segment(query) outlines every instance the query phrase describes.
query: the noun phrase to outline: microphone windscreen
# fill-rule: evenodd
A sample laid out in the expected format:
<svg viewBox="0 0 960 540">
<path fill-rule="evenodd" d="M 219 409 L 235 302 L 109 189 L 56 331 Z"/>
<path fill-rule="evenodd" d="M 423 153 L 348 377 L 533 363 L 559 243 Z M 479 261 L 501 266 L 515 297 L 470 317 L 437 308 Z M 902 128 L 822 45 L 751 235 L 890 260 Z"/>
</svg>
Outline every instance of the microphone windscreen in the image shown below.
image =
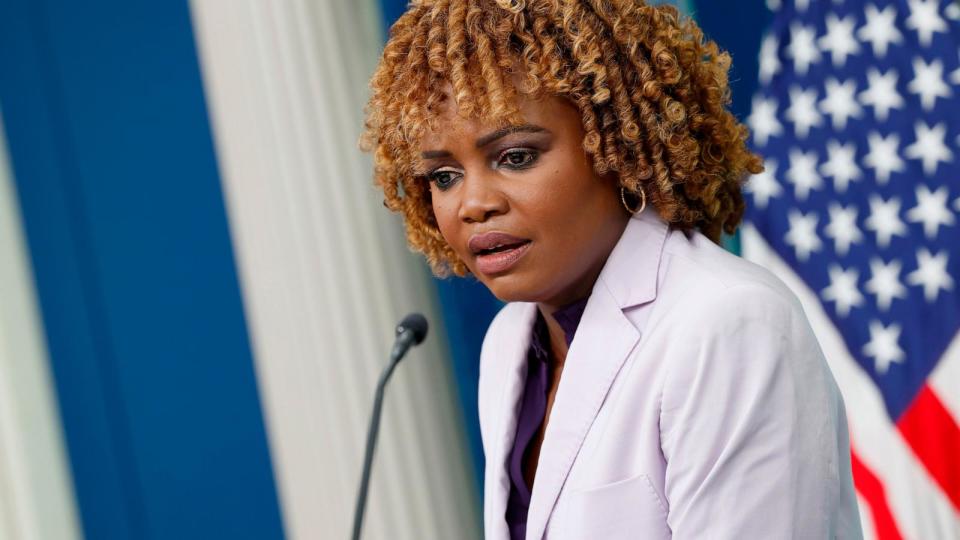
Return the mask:
<svg viewBox="0 0 960 540">
<path fill-rule="evenodd" d="M 397 334 L 401 333 L 406 330 L 410 330 L 413 331 L 414 339 L 414 344 L 420 344 L 426 337 L 428 329 L 428 323 L 426 318 L 421 313 L 410 313 L 398 325 Z"/>
</svg>

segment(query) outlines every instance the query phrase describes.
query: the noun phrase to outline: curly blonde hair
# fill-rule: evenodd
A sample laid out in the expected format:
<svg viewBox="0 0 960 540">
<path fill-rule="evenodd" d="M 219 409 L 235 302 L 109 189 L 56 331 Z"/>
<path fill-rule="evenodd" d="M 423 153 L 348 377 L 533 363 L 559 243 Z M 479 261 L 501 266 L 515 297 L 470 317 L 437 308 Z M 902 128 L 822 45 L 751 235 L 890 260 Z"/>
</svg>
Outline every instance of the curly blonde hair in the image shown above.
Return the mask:
<svg viewBox="0 0 960 540">
<path fill-rule="evenodd" d="M 598 175 L 613 173 L 623 188 L 635 193 L 642 188 L 657 211 L 673 228 L 697 229 L 717 243 L 722 231 L 733 234 L 744 213 L 741 186 L 747 173 L 762 172 L 761 159 L 746 148 L 748 130 L 725 108 L 731 102 L 727 76 L 731 61 L 692 21 L 670 5 L 649 6 L 640 0 L 421 0 L 414 2 L 391 28 L 382 58 L 370 82 L 371 92 L 360 148 L 374 154 L 374 182 L 383 190 L 385 207 L 404 216 L 408 245 L 424 254 L 435 275 L 465 275 L 469 270 L 441 235 L 433 213 L 429 183 L 417 173 L 417 145 L 425 130 L 435 130 L 441 105 L 446 99 L 443 83 L 448 83 L 459 115 L 499 125 L 522 122 L 515 100 L 518 91 L 530 96 L 553 95 L 568 99 L 579 109 L 585 134 L 583 144 Z"/>
</svg>

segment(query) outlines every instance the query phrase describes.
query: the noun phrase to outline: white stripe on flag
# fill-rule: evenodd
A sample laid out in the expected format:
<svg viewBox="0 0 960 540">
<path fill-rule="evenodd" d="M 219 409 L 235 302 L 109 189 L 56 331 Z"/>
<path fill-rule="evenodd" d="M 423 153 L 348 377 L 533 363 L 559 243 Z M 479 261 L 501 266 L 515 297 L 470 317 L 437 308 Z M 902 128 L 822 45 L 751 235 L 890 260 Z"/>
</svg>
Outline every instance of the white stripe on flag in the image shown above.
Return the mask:
<svg viewBox="0 0 960 540">
<path fill-rule="evenodd" d="M 833 325 L 815 294 L 771 248 L 754 227 L 746 223 L 740 231 L 744 256 L 770 270 L 788 285 L 798 297 L 824 352 L 831 370 L 844 396 L 852 442 L 860 458 L 883 483 L 890 509 L 904 537 L 908 539 L 960 538 L 960 517 L 954 511 L 950 502 L 928 474 L 890 420 L 878 389 L 851 356 L 840 334 Z"/>
<path fill-rule="evenodd" d="M 960 333 L 951 343 L 941 360 L 928 379 L 928 384 L 935 392 L 938 398 L 954 419 L 960 419 L 960 379 Z"/>
<path fill-rule="evenodd" d="M 873 524 L 873 520 L 870 509 L 865 500 L 857 493 L 857 499 L 863 535 L 863 540 L 876 540 L 877 536 Z"/>
</svg>

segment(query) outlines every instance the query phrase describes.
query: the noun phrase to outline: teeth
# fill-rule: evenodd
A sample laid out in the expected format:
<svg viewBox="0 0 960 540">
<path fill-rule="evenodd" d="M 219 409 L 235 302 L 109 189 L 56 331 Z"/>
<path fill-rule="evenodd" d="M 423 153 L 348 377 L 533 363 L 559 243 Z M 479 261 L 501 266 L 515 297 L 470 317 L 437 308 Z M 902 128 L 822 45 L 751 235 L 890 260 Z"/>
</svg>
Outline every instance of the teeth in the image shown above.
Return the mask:
<svg viewBox="0 0 960 540">
<path fill-rule="evenodd" d="M 516 244 L 497 244 L 491 247 L 482 249 L 478 251 L 478 254 L 488 254 L 503 250 L 510 249 L 515 249 L 525 242 L 520 242 Z"/>
<path fill-rule="evenodd" d="M 482 251 L 484 253 L 491 253 L 499 251 L 504 249 L 505 248 L 511 248 L 509 247 L 513 244 L 499 244 L 489 248 L 488 248 Z"/>
</svg>

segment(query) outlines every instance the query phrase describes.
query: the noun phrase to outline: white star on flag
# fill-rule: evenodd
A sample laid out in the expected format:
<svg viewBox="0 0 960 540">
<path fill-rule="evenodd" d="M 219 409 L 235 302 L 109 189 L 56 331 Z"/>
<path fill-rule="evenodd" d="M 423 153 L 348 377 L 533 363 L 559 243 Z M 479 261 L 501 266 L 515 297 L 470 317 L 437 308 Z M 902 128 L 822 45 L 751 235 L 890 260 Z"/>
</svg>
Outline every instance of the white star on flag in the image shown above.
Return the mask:
<svg viewBox="0 0 960 540">
<path fill-rule="evenodd" d="M 801 261 L 807 260 L 812 252 L 819 250 L 822 246 L 821 240 L 816 232 L 816 227 L 818 219 L 815 213 L 812 212 L 806 215 L 796 210 L 791 210 L 788 215 L 788 219 L 790 228 L 785 237 L 785 242 L 794 247 L 796 256 Z"/>
<path fill-rule="evenodd" d="M 935 301 L 941 289 L 950 290 L 953 286 L 953 280 L 947 272 L 948 255 L 947 251 L 942 251 L 933 257 L 927 248 L 923 247 L 916 252 L 918 269 L 907 275 L 907 282 L 911 285 L 919 285 L 923 287 L 925 300 L 929 303 Z"/>
<path fill-rule="evenodd" d="M 786 173 L 787 180 L 794 184 L 795 188 L 794 192 L 798 199 L 803 200 L 807 198 L 811 190 L 818 189 L 823 186 L 823 181 L 817 171 L 818 157 L 815 150 L 805 153 L 798 149 L 792 149 L 789 156 L 790 166 Z"/>
<path fill-rule="evenodd" d="M 758 95 L 753 98 L 752 110 L 747 120 L 752 132 L 756 144 L 760 146 L 765 146 L 770 138 L 781 135 L 783 131 L 782 125 L 777 118 L 776 114 L 778 109 L 778 105 L 776 99 L 765 99 Z"/>
<path fill-rule="evenodd" d="M 846 208 L 840 204 L 834 202 L 830 204 L 828 211 L 831 220 L 825 228 L 825 234 L 834 240 L 835 249 L 841 257 L 847 254 L 851 245 L 860 242 L 863 238 L 862 233 L 856 225 L 856 220 L 858 212 L 856 206 L 852 205 Z"/>
<path fill-rule="evenodd" d="M 944 12 L 947 17 L 948 18 L 955 21 L 960 21 L 960 5 L 954 2 L 947 6 Z"/>
<path fill-rule="evenodd" d="M 869 152 L 864 157 L 864 164 L 868 167 L 874 169 L 877 181 L 881 184 L 886 184 L 889 180 L 891 173 L 896 172 L 904 172 L 905 164 L 898 151 L 900 141 L 898 133 L 892 133 L 885 138 L 875 131 L 868 135 Z"/>
<path fill-rule="evenodd" d="M 903 108 L 904 104 L 902 96 L 897 92 L 896 88 L 898 77 L 896 70 L 890 69 L 885 74 L 874 68 L 870 68 L 867 72 L 868 88 L 858 95 L 863 104 L 874 107 L 874 114 L 877 120 L 883 122 L 888 118 L 890 110 Z"/>
<path fill-rule="evenodd" d="M 768 83 L 780 70 L 780 62 L 778 56 L 779 45 L 776 36 L 768 35 L 763 39 L 760 51 L 759 70 L 759 79 L 761 83 Z"/>
<path fill-rule="evenodd" d="M 933 34 L 937 32 L 945 33 L 947 30 L 946 22 L 939 16 L 938 9 L 938 0 L 908 0 L 909 8 L 911 13 L 906 22 L 906 27 L 917 32 L 920 43 L 925 47 L 929 47 L 932 42 Z"/>
<path fill-rule="evenodd" d="M 830 12 L 826 19 L 827 33 L 817 41 L 822 50 L 831 52 L 831 58 L 834 66 L 840 67 L 845 64 L 847 56 L 854 55 L 860 52 L 860 47 L 858 42 L 854 37 L 855 16 L 841 18 Z"/>
<path fill-rule="evenodd" d="M 830 285 L 821 291 L 821 295 L 826 301 L 835 302 L 836 313 L 841 317 L 846 317 L 852 308 L 862 305 L 864 298 L 860 292 L 857 285 L 859 274 L 855 268 L 845 269 L 833 263 L 828 270 L 830 278 Z"/>
<path fill-rule="evenodd" d="M 805 138 L 812 127 L 818 127 L 822 125 L 822 117 L 817 108 L 817 90 L 813 88 L 806 90 L 796 86 L 792 86 L 789 91 L 791 103 L 785 114 L 786 118 L 794 123 L 794 130 L 798 138 Z"/>
<path fill-rule="evenodd" d="M 873 320 L 869 324 L 870 340 L 863 348 L 864 354 L 874 358 L 874 366 L 876 371 L 881 374 L 885 374 L 892 363 L 903 363 L 905 356 L 904 351 L 899 347 L 898 340 L 902 329 L 899 324 L 893 323 L 887 328 L 881 322 Z"/>
<path fill-rule="evenodd" d="M 916 142 L 905 148 L 904 154 L 907 158 L 921 160 L 925 176 L 932 176 L 936 171 L 939 162 L 951 162 L 954 154 L 944 143 L 946 132 L 946 125 L 942 123 L 932 127 L 918 121 L 915 125 Z"/>
<path fill-rule="evenodd" d="M 882 248 L 887 248 L 893 235 L 906 236 L 907 230 L 905 223 L 900 219 L 899 214 L 901 204 L 898 198 L 894 197 L 887 201 L 876 195 L 871 195 L 869 201 L 871 213 L 865 222 L 866 228 L 876 232 L 876 243 Z"/>
<path fill-rule="evenodd" d="M 837 131 L 845 128 L 849 118 L 860 118 L 862 114 L 862 109 L 856 100 L 856 81 L 851 79 L 842 83 L 831 77 L 826 80 L 825 89 L 826 97 L 819 103 L 823 112 L 831 116 L 833 126 Z"/>
<path fill-rule="evenodd" d="M 925 237 L 932 239 L 935 238 L 940 226 L 946 226 L 953 225 L 955 221 L 954 215 L 947 207 L 948 190 L 946 186 L 942 186 L 932 193 L 927 186 L 921 184 L 916 189 L 917 205 L 908 211 L 906 215 L 908 221 L 916 223 L 923 223 Z"/>
<path fill-rule="evenodd" d="M 880 59 L 886 55 L 889 45 L 902 43 L 903 37 L 895 25 L 896 15 L 896 10 L 893 5 L 887 6 L 880 12 L 875 5 L 869 4 L 865 7 L 866 24 L 859 29 L 857 36 L 863 41 L 870 42 L 875 56 Z"/>
<path fill-rule="evenodd" d="M 835 190 L 839 193 L 845 192 L 850 182 L 860 179 L 862 175 L 860 168 L 856 165 L 856 150 L 855 143 L 851 142 L 845 145 L 835 140 L 829 140 L 827 146 L 828 160 L 820 166 L 820 173 L 833 178 Z"/>
<path fill-rule="evenodd" d="M 943 63 L 939 60 L 932 60 L 928 65 L 922 58 L 918 57 L 913 60 L 914 78 L 908 85 L 908 90 L 919 96 L 924 110 L 928 111 L 932 110 L 937 98 L 949 98 L 953 92 L 943 79 Z"/>
<path fill-rule="evenodd" d="M 891 260 L 889 264 L 885 264 L 880 258 L 874 258 L 870 260 L 871 278 L 865 285 L 865 289 L 876 296 L 876 302 L 880 310 L 885 311 L 889 309 L 893 299 L 898 298 L 903 299 L 907 297 L 907 289 L 899 282 L 899 276 L 902 266 L 899 260 Z"/>
<path fill-rule="evenodd" d="M 819 62 L 821 58 L 821 54 L 815 43 L 816 30 L 812 27 L 807 27 L 794 22 L 790 27 L 791 41 L 785 54 L 794 61 L 794 70 L 798 73 L 802 75 L 806 74 L 811 64 Z"/>
<path fill-rule="evenodd" d="M 777 160 L 769 159 L 764 161 L 764 171 L 756 175 L 751 176 L 745 187 L 746 190 L 753 195 L 754 203 L 760 208 L 765 208 L 771 198 L 779 196 L 783 190 L 780 185 L 776 180 L 776 173 L 778 166 Z"/>
</svg>

